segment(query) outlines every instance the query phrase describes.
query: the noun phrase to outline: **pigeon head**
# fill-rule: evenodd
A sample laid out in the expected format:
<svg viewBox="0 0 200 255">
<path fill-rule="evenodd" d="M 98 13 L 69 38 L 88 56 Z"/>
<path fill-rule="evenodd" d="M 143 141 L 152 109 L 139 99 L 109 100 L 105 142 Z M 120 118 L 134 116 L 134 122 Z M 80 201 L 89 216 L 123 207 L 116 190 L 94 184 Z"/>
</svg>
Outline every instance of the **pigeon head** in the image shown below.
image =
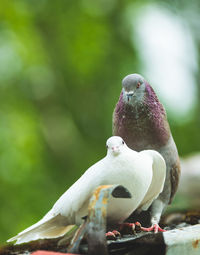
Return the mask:
<svg viewBox="0 0 200 255">
<path fill-rule="evenodd" d="M 127 75 L 122 81 L 123 100 L 125 102 L 129 104 L 132 104 L 144 98 L 146 85 L 145 84 L 145 80 L 141 75 L 137 74 L 129 74 L 131 75 Z"/>
<path fill-rule="evenodd" d="M 106 143 L 107 151 L 108 154 L 116 156 L 118 155 L 127 147 L 124 141 L 121 137 L 117 136 L 113 136 L 109 138 Z"/>
</svg>

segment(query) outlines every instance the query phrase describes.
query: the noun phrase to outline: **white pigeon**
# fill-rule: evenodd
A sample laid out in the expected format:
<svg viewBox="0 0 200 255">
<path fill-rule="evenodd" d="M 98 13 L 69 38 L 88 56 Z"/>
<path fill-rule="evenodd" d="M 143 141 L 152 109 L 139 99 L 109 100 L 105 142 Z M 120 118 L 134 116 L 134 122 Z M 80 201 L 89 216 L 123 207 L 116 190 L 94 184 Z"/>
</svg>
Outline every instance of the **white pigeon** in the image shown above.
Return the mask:
<svg viewBox="0 0 200 255">
<path fill-rule="evenodd" d="M 107 224 L 121 224 L 131 213 L 137 209 L 143 210 L 147 210 L 151 203 L 159 194 L 163 188 L 165 178 L 166 170 L 165 162 L 162 156 L 156 151 L 150 150 L 139 152 L 134 151 L 127 146 L 121 137 L 113 136 L 108 139 L 106 144 L 107 148 L 107 155 L 102 159 L 90 167 L 57 201 L 52 208 L 40 221 L 21 232 L 16 236 L 8 240 L 8 242 L 14 241 L 18 244 L 35 240 L 40 239 L 54 238 L 62 236 L 66 233 L 68 226 L 73 224 L 80 225 L 83 220 L 81 219 L 87 215 L 89 200 L 94 190 L 101 185 L 118 184 L 122 185 L 128 189 L 132 196 L 132 199 L 116 198 L 111 198 L 109 202 L 107 216 Z"/>
</svg>

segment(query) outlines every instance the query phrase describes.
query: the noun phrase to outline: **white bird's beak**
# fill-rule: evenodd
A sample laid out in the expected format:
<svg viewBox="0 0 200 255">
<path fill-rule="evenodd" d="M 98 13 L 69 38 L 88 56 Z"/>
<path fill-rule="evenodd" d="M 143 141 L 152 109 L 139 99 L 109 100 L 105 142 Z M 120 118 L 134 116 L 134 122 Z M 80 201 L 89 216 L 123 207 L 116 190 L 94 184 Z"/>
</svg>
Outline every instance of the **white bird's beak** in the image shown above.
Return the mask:
<svg viewBox="0 0 200 255">
<path fill-rule="evenodd" d="M 118 155 L 120 152 L 119 146 L 114 146 L 116 147 L 112 147 L 112 152 L 114 155 Z"/>
</svg>

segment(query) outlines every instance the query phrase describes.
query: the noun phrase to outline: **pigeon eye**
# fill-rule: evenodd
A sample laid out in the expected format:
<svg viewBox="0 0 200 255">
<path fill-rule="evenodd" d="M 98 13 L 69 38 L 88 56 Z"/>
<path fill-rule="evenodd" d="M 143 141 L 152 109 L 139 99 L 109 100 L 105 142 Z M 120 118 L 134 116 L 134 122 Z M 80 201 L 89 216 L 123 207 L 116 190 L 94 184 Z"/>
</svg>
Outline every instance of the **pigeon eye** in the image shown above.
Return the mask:
<svg viewBox="0 0 200 255">
<path fill-rule="evenodd" d="M 141 84 L 142 83 L 138 82 L 136 88 L 139 88 Z"/>
<path fill-rule="evenodd" d="M 122 141 L 122 145 L 123 144 L 126 142 Z"/>
<path fill-rule="evenodd" d="M 108 145 L 106 145 L 107 150 L 108 149 Z"/>
</svg>

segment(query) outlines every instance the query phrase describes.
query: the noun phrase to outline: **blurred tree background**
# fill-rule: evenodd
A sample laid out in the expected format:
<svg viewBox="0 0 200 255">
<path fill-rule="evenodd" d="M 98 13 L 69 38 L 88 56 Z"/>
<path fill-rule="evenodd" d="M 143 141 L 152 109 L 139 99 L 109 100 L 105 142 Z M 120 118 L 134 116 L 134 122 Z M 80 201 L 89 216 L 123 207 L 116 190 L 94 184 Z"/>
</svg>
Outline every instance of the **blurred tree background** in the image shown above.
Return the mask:
<svg viewBox="0 0 200 255">
<path fill-rule="evenodd" d="M 11 1 L 1 0 L 0 15 L 0 199 L 1 203 L 0 218 L 0 239 L 1 243 L 38 220 L 47 212 L 62 193 L 92 164 L 105 155 L 105 141 L 112 133 L 112 113 L 121 89 L 121 81 L 124 76 L 130 73 L 141 73 L 150 82 L 164 103 L 167 109 L 172 131 L 181 156 L 189 154 L 200 150 L 200 126 L 199 79 L 198 66 L 200 46 L 199 27 L 199 0 L 189 2 L 184 0 L 166 1 L 97 0 L 57 1 L 40 0 L 39 2 L 32 0 L 19 0 Z M 154 64 L 154 60 L 145 55 L 144 42 L 148 43 L 148 32 L 145 40 L 139 41 L 142 32 L 146 33 L 141 24 L 145 21 L 144 8 L 149 7 L 166 10 L 174 23 L 173 18 L 180 19 L 183 28 L 187 27 L 189 34 L 181 33 L 192 41 L 192 48 L 184 51 L 185 59 L 180 56 L 179 63 L 184 63 L 186 59 L 193 59 L 184 66 L 192 76 L 192 80 L 186 80 L 187 90 L 192 90 L 194 98 L 185 110 L 186 101 L 176 88 L 178 81 L 172 76 L 173 82 L 170 92 L 182 101 L 176 108 L 185 108 L 182 112 L 175 113 L 168 100 L 172 96 L 162 93 L 162 79 L 157 79 L 156 74 L 149 71 Z M 176 66 L 170 65 L 172 70 L 176 73 Z M 159 53 L 161 58 L 165 49 Z M 165 25 L 161 29 L 165 34 Z M 150 24 L 147 18 L 145 25 Z M 158 81 L 154 87 L 154 79 Z M 175 26 L 178 32 L 180 26 Z M 158 72 L 166 73 L 164 69 Z M 166 75 L 170 77 L 170 70 Z M 190 93 L 185 91 L 189 98 Z"/>
</svg>

